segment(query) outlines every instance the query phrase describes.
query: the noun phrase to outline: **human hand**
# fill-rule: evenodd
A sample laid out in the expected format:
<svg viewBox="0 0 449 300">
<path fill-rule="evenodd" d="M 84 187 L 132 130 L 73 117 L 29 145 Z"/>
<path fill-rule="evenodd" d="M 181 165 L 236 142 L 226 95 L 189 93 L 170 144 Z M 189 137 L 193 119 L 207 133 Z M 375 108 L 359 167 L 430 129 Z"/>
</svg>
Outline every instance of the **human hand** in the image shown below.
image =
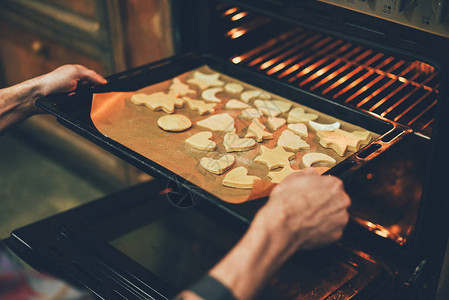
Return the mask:
<svg viewBox="0 0 449 300">
<path fill-rule="evenodd" d="M 344 192 L 342 180 L 332 176 L 321 176 L 311 167 L 295 173 L 287 177 L 274 188 L 266 205 L 259 211 L 254 221 L 261 226 L 268 226 L 267 232 L 276 236 L 275 238 L 279 244 L 284 246 L 289 255 L 300 248 L 307 249 L 318 247 L 334 242 L 341 238 L 344 228 L 348 221 L 349 217 L 347 210 L 351 202 L 349 196 Z"/>
<path fill-rule="evenodd" d="M 47 96 L 51 94 L 62 93 L 70 92 L 76 89 L 77 85 L 80 83 L 89 83 L 98 85 L 107 83 L 108 81 L 94 71 L 80 65 L 65 65 L 58 68 L 51 72 L 41 76 L 37 78 L 40 82 L 40 92 L 41 96 Z"/>
</svg>

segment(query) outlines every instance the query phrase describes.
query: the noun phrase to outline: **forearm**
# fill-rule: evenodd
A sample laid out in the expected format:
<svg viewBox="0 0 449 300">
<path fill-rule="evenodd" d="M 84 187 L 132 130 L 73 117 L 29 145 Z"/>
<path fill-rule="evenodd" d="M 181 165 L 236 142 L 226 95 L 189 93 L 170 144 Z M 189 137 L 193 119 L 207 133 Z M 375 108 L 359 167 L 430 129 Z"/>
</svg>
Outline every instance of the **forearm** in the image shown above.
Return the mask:
<svg viewBox="0 0 449 300">
<path fill-rule="evenodd" d="M 36 111 L 35 102 L 39 97 L 43 96 L 40 77 L 38 77 L 13 86 L 11 87 L 0 90 L 0 135 L 8 128 L 32 115 Z"/>
<path fill-rule="evenodd" d="M 245 235 L 239 242 L 209 273 L 212 276 L 228 287 L 237 299 L 244 300 L 254 298 L 257 294 L 266 284 L 273 275 L 291 254 L 291 247 L 283 240 L 279 239 L 274 226 L 267 229 L 267 224 L 262 222 L 258 222 L 257 217 Z"/>
</svg>

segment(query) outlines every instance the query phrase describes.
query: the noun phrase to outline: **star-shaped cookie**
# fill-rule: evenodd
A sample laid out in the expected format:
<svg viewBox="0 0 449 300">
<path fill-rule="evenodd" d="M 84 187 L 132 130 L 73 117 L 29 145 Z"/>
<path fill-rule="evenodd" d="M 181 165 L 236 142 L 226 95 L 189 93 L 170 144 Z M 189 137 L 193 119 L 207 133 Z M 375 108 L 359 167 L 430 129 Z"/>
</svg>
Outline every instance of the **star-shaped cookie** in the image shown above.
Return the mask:
<svg viewBox="0 0 449 300">
<path fill-rule="evenodd" d="M 144 105 L 153 111 L 162 110 L 167 113 L 174 113 L 176 107 L 183 107 L 183 100 L 177 97 L 172 94 L 167 94 L 163 92 L 158 92 L 149 95 L 145 94 L 135 94 L 130 98 L 131 102 L 137 105 Z"/>
<path fill-rule="evenodd" d="M 214 113 L 216 104 L 214 103 L 206 103 L 205 101 L 192 99 L 188 97 L 184 97 L 183 99 L 186 103 L 188 108 L 195 111 L 198 111 L 199 114 L 202 115 L 209 113 Z"/>
<path fill-rule="evenodd" d="M 272 139 L 273 135 L 269 132 L 265 131 L 265 127 L 264 125 L 260 123 L 258 119 L 253 119 L 251 124 L 249 125 L 247 133 L 245 136 L 247 138 L 254 138 L 257 142 L 261 142 L 265 139 Z"/>
<path fill-rule="evenodd" d="M 193 84 L 197 86 L 202 90 L 206 89 L 212 86 L 223 86 L 224 82 L 220 80 L 219 81 L 220 74 L 216 73 L 212 74 L 206 74 L 199 71 L 195 71 L 193 75 L 193 78 L 187 80 L 188 83 Z"/>
<path fill-rule="evenodd" d="M 289 163 L 289 159 L 293 158 L 295 154 L 290 152 L 285 151 L 283 147 L 279 146 L 273 149 L 270 149 L 262 145 L 261 148 L 261 155 L 255 158 L 255 162 L 263 163 L 263 164 L 267 165 L 268 169 L 270 170 L 290 164 Z"/>
<path fill-rule="evenodd" d="M 294 123 L 307 122 L 310 120 L 316 120 L 318 117 L 318 115 L 311 113 L 306 113 L 304 109 L 300 107 L 296 107 L 289 112 L 287 120 L 288 123 Z"/>
<path fill-rule="evenodd" d="M 319 144 L 324 147 L 332 149 L 341 156 L 345 155 L 346 151 L 351 151 L 355 152 L 358 151 L 361 145 L 366 144 L 371 140 L 371 134 L 367 131 L 359 131 L 349 132 L 339 129 L 332 131 L 322 131 L 318 130 L 317 135 L 320 139 Z"/>
<path fill-rule="evenodd" d="M 290 165 L 285 165 L 282 170 L 268 173 L 268 177 L 270 178 L 272 183 L 279 183 L 286 177 L 290 174 L 294 172 L 298 172 L 300 170 L 295 170 L 290 167 Z"/>
</svg>

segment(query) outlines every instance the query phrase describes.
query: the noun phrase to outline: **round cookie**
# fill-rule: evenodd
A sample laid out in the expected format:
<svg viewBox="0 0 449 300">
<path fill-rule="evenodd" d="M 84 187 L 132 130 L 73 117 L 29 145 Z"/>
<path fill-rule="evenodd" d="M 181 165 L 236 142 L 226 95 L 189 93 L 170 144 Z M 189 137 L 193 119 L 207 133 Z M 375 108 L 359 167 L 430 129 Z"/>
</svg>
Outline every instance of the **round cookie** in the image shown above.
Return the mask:
<svg viewBox="0 0 449 300">
<path fill-rule="evenodd" d="M 192 121 L 191 123 L 190 119 L 183 115 L 178 114 L 174 114 L 172 115 L 167 115 L 162 117 L 158 119 L 157 123 L 160 128 L 166 131 L 178 132 L 186 130 L 192 126 Z"/>
</svg>

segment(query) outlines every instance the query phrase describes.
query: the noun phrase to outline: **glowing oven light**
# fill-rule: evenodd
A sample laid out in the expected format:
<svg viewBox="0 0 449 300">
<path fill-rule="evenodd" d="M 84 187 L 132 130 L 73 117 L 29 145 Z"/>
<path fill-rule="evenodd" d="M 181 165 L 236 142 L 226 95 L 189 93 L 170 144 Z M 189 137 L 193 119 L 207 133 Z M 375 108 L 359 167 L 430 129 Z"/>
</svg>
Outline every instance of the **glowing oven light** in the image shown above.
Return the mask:
<svg viewBox="0 0 449 300">
<path fill-rule="evenodd" d="M 240 13 L 239 13 L 231 17 L 232 22 L 233 21 L 236 21 L 246 16 L 247 14 L 247 12 L 242 12 Z"/>
<path fill-rule="evenodd" d="M 239 56 L 232 58 L 232 62 L 235 64 L 237 64 L 241 62 L 242 60 L 243 59 Z"/>
<path fill-rule="evenodd" d="M 237 10 L 237 8 L 235 7 L 233 8 L 231 8 L 227 10 L 222 14 L 225 16 L 230 15 L 236 12 Z"/>
<path fill-rule="evenodd" d="M 238 38 L 247 33 L 247 30 L 246 29 L 242 29 L 240 30 L 239 30 L 231 34 L 231 38 L 234 39 Z"/>
</svg>

